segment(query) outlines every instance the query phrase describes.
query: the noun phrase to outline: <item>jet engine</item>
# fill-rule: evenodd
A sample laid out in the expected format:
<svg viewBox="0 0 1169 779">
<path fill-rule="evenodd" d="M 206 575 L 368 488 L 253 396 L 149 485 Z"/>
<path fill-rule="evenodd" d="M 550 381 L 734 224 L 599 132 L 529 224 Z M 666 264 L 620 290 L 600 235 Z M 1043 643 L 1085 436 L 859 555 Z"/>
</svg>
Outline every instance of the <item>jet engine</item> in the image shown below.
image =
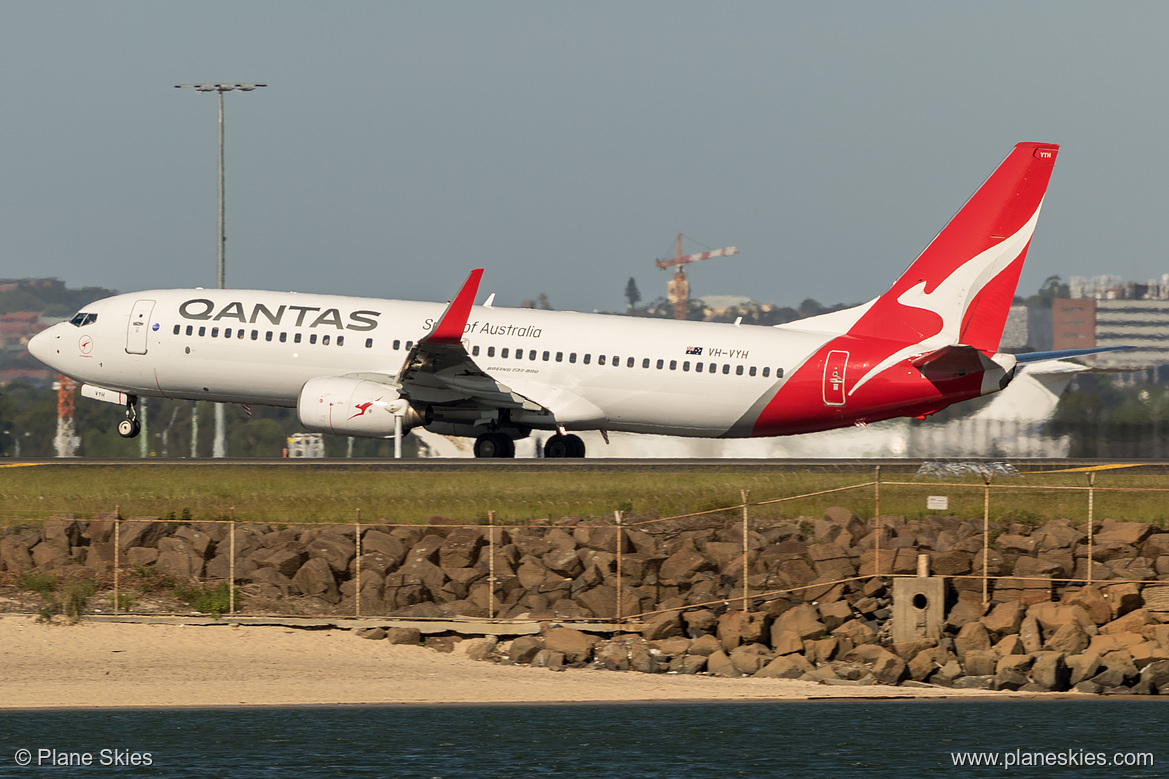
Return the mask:
<svg viewBox="0 0 1169 779">
<path fill-rule="evenodd" d="M 391 385 L 363 379 L 342 376 L 313 378 L 303 386 L 298 399 L 297 410 L 299 421 L 307 430 L 343 435 L 384 438 L 393 436 L 395 431 L 395 417 L 402 417 L 402 431 L 423 424 L 423 420 L 400 395 L 397 388 Z"/>
</svg>

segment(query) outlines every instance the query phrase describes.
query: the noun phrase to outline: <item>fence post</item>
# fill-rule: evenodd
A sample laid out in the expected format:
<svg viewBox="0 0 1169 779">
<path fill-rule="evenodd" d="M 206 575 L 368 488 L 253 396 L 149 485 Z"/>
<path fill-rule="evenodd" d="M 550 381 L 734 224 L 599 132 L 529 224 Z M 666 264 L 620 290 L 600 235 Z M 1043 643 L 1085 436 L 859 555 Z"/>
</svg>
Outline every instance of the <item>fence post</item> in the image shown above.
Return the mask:
<svg viewBox="0 0 1169 779">
<path fill-rule="evenodd" d="M 748 502 L 750 491 L 741 489 L 742 504 L 743 540 L 743 612 L 745 613 L 749 610 L 748 605 L 748 576 L 749 572 L 748 555 L 748 534 L 749 530 L 748 513 Z"/>
<path fill-rule="evenodd" d="M 234 614 L 235 610 L 235 596 L 234 598 L 236 543 L 236 537 L 235 533 L 236 525 L 234 517 L 234 507 L 232 507 L 232 517 L 229 528 L 229 614 Z"/>
<path fill-rule="evenodd" d="M 114 568 L 113 577 L 113 607 L 115 616 L 120 612 L 119 593 L 120 542 L 120 526 L 121 520 L 117 513 L 115 516 L 113 563 Z"/>
<path fill-rule="evenodd" d="M 489 525 L 489 620 L 494 620 L 495 616 L 494 611 L 495 564 L 494 541 L 494 520 L 495 512 L 490 509 L 488 513 Z"/>
<path fill-rule="evenodd" d="M 1087 580 L 1088 586 L 1093 586 L 1093 575 L 1094 561 L 1093 557 L 1094 539 L 1094 492 L 1095 472 L 1090 472 L 1087 474 L 1089 487 L 1088 492 L 1088 535 Z"/>
<path fill-rule="evenodd" d="M 880 475 L 881 467 L 878 463 L 875 467 L 874 495 L 875 541 L 875 556 L 874 572 L 875 578 L 879 578 L 881 574 L 880 566 L 881 554 L 881 524 L 880 501 Z"/>
<path fill-rule="evenodd" d="M 990 485 L 994 474 L 986 474 L 984 477 L 984 551 L 982 584 L 983 600 L 984 606 L 989 603 L 988 583 L 989 579 L 988 572 L 989 550 L 989 511 Z"/>
<path fill-rule="evenodd" d="M 615 510 L 616 530 L 616 623 L 621 624 L 623 620 L 622 615 L 622 598 L 623 594 L 622 579 L 622 550 L 624 537 L 622 526 L 623 511 L 619 510 Z"/>
<path fill-rule="evenodd" d="M 360 604 L 361 596 L 361 509 L 357 508 L 356 512 L 355 537 L 355 617 L 360 618 L 361 614 Z"/>
</svg>

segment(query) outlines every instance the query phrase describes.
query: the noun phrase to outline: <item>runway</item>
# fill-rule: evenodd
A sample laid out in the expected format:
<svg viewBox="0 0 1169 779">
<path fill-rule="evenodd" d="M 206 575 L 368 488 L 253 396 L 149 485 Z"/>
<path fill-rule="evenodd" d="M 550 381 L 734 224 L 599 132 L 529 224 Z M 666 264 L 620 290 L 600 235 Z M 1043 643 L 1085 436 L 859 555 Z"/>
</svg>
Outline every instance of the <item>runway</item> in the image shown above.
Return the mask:
<svg viewBox="0 0 1169 779">
<path fill-rule="evenodd" d="M 532 459 L 406 458 L 402 459 L 288 458 L 259 459 L 249 458 L 208 458 L 192 459 L 130 458 L 122 459 L 48 458 L 0 463 L 0 468 L 35 467 L 71 468 L 98 467 L 148 467 L 155 466 L 290 468 L 318 471 L 359 469 L 385 471 L 497 471 L 516 472 L 562 470 L 573 472 L 672 472 L 692 470 L 710 471 L 763 472 L 782 470 L 802 470 L 822 472 L 864 472 L 880 466 L 883 473 L 915 473 L 925 462 L 1009 463 L 1021 472 L 1043 471 L 1058 472 L 1128 469 L 1146 473 L 1169 469 L 1169 459 L 1127 460 L 966 458 L 929 459 L 899 458 L 840 459 L 836 458 L 806 459 L 713 458 L 705 459 L 688 458 L 666 459 L 631 458 L 625 459 Z"/>
</svg>

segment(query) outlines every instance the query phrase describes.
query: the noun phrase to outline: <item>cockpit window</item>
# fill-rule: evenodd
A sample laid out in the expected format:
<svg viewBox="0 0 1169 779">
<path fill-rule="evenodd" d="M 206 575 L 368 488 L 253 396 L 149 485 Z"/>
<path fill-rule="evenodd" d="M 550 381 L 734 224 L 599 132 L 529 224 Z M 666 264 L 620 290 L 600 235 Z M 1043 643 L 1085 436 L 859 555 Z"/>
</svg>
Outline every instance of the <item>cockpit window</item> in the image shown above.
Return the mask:
<svg viewBox="0 0 1169 779">
<path fill-rule="evenodd" d="M 92 324 L 97 321 L 98 315 L 95 313 L 78 312 L 70 321 L 71 324 L 78 327 L 86 326 Z"/>
</svg>

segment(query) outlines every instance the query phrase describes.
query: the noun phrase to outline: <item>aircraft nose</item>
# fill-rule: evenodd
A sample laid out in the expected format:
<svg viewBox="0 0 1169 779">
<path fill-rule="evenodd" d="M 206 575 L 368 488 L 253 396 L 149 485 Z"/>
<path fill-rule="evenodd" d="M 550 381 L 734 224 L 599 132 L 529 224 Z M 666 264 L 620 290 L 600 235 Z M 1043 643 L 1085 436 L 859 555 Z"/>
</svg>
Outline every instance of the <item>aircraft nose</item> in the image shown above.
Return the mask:
<svg viewBox="0 0 1169 779">
<path fill-rule="evenodd" d="M 56 351 L 54 344 L 58 336 L 54 331 L 56 327 L 51 327 L 35 335 L 29 340 L 27 348 L 31 355 L 43 363 L 51 367 L 50 358 Z"/>
</svg>

